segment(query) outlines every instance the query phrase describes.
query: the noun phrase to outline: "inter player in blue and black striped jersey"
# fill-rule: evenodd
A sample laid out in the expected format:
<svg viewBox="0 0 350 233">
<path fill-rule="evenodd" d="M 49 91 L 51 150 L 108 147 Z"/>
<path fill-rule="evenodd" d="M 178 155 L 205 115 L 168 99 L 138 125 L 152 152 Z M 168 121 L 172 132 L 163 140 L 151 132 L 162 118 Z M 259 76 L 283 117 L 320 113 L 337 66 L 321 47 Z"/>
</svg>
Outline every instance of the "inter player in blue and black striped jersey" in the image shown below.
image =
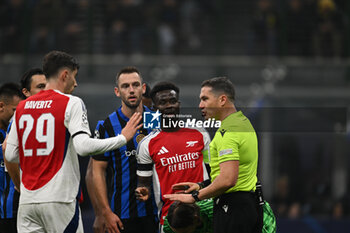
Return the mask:
<svg viewBox="0 0 350 233">
<path fill-rule="evenodd" d="M 1 145 L 0 152 L 0 214 L 0 233 L 6 232 L 7 233 L 17 232 L 16 227 L 16 210 L 18 207 L 18 192 L 16 192 L 9 176 L 5 171 L 5 163 L 3 154 L 2 145 L 6 137 L 6 131 L 8 127 L 10 121 L 18 103 L 22 100 L 23 96 L 18 85 L 13 83 L 8 83 L 0 87 L 0 141 Z"/>
<path fill-rule="evenodd" d="M 95 232 L 118 232 L 134 233 L 132 232 L 155 233 L 158 229 L 157 211 L 153 198 L 146 202 L 143 202 L 136 199 L 135 192 L 137 185 L 137 177 L 136 172 L 137 168 L 136 153 L 136 148 L 141 139 L 149 133 L 148 129 L 141 128 L 129 142 L 124 146 L 116 150 L 99 155 L 93 156 L 90 160 L 86 178 L 89 194 L 95 211 L 96 217 L 94 227 Z M 138 70 L 134 67 L 126 67 L 119 72 L 116 78 L 115 94 L 122 99 L 122 106 L 112 113 L 103 121 L 98 122 L 96 130 L 96 137 L 101 138 L 108 138 L 119 134 L 130 118 L 136 112 L 150 111 L 148 108 L 142 105 L 142 95 L 145 90 L 145 85 Z"/>
<path fill-rule="evenodd" d="M 3 213 L 1 216 L 3 224 L 6 224 L 6 232 L 8 233 L 17 232 L 16 222 L 17 214 L 19 199 L 19 194 L 18 189 L 20 185 L 20 178 L 18 164 L 11 163 L 7 163 L 6 166 L 8 171 L 5 173 L 4 186 L 4 191 L 2 196 L 1 194 L 1 209 Z M 39 92 L 45 88 L 46 84 L 46 78 L 43 72 L 40 68 L 32 68 L 24 73 L 20 81 L 21 86 L 21 90 L 24 96 L 27 97 L 31 96 Z M 15 181 L 12 180 L 9 174 L 11 172 L 12 177 L 18 177 Z M 10 122 L 7 132 L 9 132 L 11 126 Z"/>
</svg>

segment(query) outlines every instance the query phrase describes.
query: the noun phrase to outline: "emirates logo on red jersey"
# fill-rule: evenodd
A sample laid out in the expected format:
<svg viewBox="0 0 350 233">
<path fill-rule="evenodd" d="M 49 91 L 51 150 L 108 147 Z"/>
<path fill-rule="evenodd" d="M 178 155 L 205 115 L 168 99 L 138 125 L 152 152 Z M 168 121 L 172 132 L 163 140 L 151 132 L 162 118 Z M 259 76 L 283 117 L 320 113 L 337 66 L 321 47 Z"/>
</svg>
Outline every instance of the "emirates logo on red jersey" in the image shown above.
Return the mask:
<svg viewBox="0 0 350 233">
<path fill-rule="evenodd" d="M 174 156 L 169 157 L 165 157 L 160 159 L 162 166 L 166 166 L 178 163 L 185 162 L 189 161 L 196 160 L 199 158 L 199 152 L 187 152 L 189 153 L 179 155 L 177 154 Z"/>
<path fill-rule="evenodd" d="M 168 172 L 170 173 L 182 170 L 184 170 L 197 167 L 196 166 L 196 162 L 200 157 L 200 153 L 198 152 L 187 152 L 189 153 L 177 155 L 179 154 L 175 154 L 175 156 L 165 157 L 161 158 L 160 161 L 163 167 L 168 167 Z"/>
</svg>

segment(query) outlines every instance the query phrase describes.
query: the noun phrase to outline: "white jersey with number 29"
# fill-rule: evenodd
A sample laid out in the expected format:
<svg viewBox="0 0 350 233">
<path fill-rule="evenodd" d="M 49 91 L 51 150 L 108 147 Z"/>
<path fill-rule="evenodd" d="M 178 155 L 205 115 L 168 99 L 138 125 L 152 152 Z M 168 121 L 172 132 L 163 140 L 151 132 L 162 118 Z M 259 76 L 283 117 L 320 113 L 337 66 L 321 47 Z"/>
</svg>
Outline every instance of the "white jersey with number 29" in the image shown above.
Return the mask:
<svg viewBox="0 0 350 233">
<path fill-rule="evenodd" d="M 79 191 L 80 177 L 78 158 L 72 142 L 74 136 L 82 133 L 90 135 L 90 131 L 87 119 L 87 114 L 85 106 L 80 98 L 70 95 L 64 94 L 55 90 L 45 90 L 21 102 L 17 107 L 14 120 L 7 143 L 18 147 L 19 160 L 21 171 L 21 187 L 20 204 L 56 202 L 71 203 L 77 196 Z M 13 158 L 12 161 L 18 160 L 18 158 Z"/>
</svg>

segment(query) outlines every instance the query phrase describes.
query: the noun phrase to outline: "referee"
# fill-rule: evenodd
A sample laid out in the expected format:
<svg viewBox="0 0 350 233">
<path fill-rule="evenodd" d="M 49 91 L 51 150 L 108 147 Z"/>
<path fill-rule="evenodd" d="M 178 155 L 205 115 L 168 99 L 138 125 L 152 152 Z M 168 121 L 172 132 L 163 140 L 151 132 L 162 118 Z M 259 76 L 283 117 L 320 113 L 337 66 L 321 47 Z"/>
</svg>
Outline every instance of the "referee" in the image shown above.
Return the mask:
<svg viewBox="0 0 350 233">
<path fill-rule="evenodd" d="M 257 180 L 258 148 L 257 136 L 253 127 L 250 122 L 241 111 L 237 111 L 234 104 L 235 98 L 235 93 L 233 84 L 227 77 L 218 77 L 207 80 L 202 83 L 200 97 L 200 108 L 205 119 L 214 118 L 221 121 L 221 126 L 217 131 L 210 145 L 211 184 L 206 187 L 202 184 L 188 183 L 175 184 L 173 187 L 180 185 L 189 185 L 190 188 L 185 191 L 187 193 L 192 192 L 192 194 L 168 194 L 163 197 L 183 202 L 190 203 L 214 197 L 213 230 L 214 233 L 250 233 L 261 232 L 262 222 L 262 208 L 258 205 L 255 193 L 255 187 Z"/>
</svg>

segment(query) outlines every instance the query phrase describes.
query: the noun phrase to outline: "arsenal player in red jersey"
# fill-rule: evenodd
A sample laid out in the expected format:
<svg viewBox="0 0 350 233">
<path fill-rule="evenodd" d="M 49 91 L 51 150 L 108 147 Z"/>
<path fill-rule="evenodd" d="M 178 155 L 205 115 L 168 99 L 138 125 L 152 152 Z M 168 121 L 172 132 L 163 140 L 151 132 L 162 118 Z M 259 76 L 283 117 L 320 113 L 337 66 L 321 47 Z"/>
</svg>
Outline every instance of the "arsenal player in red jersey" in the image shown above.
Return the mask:
<svg viewBox="0 0 350 233">
<path fill-rule="evenodd" d="M 208 146 L 210 142 L 210 138 L 207 132 L 193 128 L 181 128 L 176 124 L 170 124 L 176 127 L 163 128 L 153 132 L 143 139 L 138 146 L 138 172 L 139 184 L 136 192 L 140 200 L 147 200 L 152 189 L 153 189 L 158 208 L 161 227 L 172 201 L 162 198 L 162 194 L 173 193 L 171 186 L 176 183 L 189 180 L 193 182 L 201 182 L 209 178 L 204 163 L 204 157 L 207 156 Z M 155 109 L 160 111 L 165 116 L 175 116 L 168 120 L 176 121 L 176 117 L 179 113 L 180 106 L 179 97 L 179 88 L 173 84 L 168 82 L 162 82 L 155 85 L 151 92 L 151 97 L 153 101 Z M 153 179 L 153 187 L 150 188 Z"/>
<path fill-rule="evenodd" d="M 44 56 L 43 70 L 47 80 L 46 89 L 19 103 L 8 138 L 5 156 L 9 162 L 19 162 L 22 170 L 17 228 L 19 232 L 83 232 L 80 210 L 77 201 L 79 190 L 80 174 L 77 154 L 86 155 L 101 153 L 118 148 L 126 144 L 142 125 L 137 124 L 141 119 L 141 114 L 134 114 L 118 136 L 105 139 L 96 139 L 90 138 L 90 132 L 85 105 L 81 99 L 71 94 L 77 85 L 76 78 L 79 66 L 75 59 L 68 54 L 58 51 L 53 51 Z"/>
</svg>

